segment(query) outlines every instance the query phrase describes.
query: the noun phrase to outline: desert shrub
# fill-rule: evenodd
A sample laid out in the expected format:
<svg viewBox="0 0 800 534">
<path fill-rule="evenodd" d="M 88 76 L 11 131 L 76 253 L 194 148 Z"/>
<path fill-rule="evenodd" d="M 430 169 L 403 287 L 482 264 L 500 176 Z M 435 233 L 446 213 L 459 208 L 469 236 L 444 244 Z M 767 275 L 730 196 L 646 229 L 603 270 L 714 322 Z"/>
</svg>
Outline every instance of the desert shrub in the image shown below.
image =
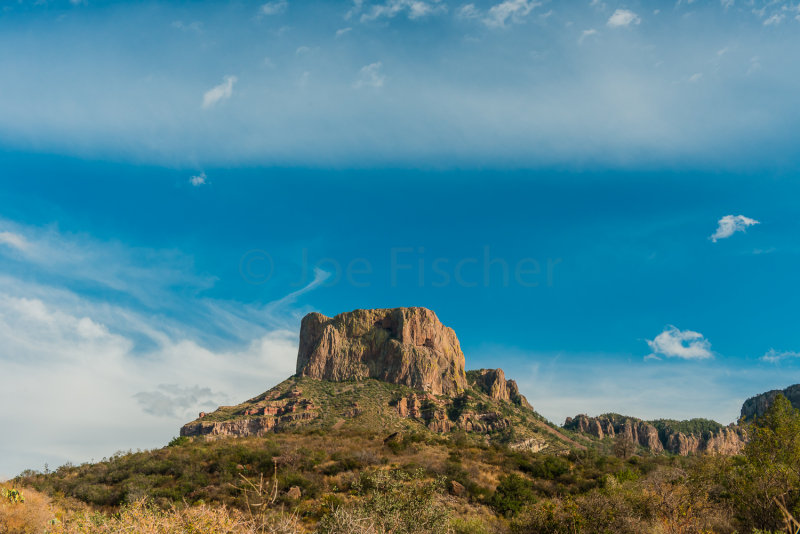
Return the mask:
<svg viewBox="0 0 800 534">
<path fill-rule="evenodd" d="M 524 466 L 523 470 L 532 476 L 538 478 L 542 478 L 550 480 L 555 479 L 569 472 L 570 468 L 569 462 L 564 458 L 556 456 L 547 455 L 538 458 Z"/>
<path fill-rule="evenodd" d="M 137 501 L 122 508 L 119 513 L 111 516 L 95 512 L 77 512 L 66 516 L 59 532 L 66 534 L 125 534 L 135 532 L 156 532 L 160 534 L 257 534 L 295 534 L 301 531 L 296 517 L 279 512 L 269 512 L 257 515 L 250 515 L 222 506 L 215 507 L 204 505 L 182 508 L 171 507 L 165 510 L 153 506 L 145 501 Z"/>
<path fill-rule="evenodd" d="M 490 534 L 491 531 L 489 530 L 483 521 L 473 518 L 454 518 L 451 524 L 454 534 Z"/>
<path fill-rule="evenodd" d="M 411 473 L 402 470 L 386 471 L 382 470 L 363 474 L 353 487 L 356 498 L 349 506 L 337 508 L 334 512 L 322 518 L 316 532 L 323 534 L 351 534 L 355 532 L 365 532 L 407 534 L 443 534 L 453 532 L 449 524 L 451 514 L 438 498 L 444 491 L 444 479 L 427 480 L 422 469 Z"/>
<path fill-rule="evenodd" d="M 168 443 L 168 447 L 174 447 L 184 445 L 190 442 L 190 438 L 189 438 L 185 436 L 177 436 L 179 437 L 175 437 Z"/>
<path fill-rule="evenodd" d="M 532 503 L 536 498 L 533 490 L 533 486 L 530 481 L 514 473 L 502 477 L 498 486 L 490 499 L 490 506 L 499 514 L 508 517 L 515 515 L 526 505 Z"/>
</svg>

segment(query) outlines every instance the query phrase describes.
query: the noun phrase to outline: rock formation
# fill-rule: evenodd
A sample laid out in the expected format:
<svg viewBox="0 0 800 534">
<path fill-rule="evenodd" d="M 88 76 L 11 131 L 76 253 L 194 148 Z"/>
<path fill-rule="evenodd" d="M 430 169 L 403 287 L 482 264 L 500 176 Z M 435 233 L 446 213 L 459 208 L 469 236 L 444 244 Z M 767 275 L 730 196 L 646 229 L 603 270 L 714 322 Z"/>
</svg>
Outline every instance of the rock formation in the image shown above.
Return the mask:
<svg viewBox="0 0 800 534">
<path fill-rule="evenodd" d="M 520 394 L 518 386 L 514 380 L 506 380 L 504 373 L 502 369 L 481 369 L 476 371 L 469 371 L 469 378 L 471 383 L 474 379 L 474 385 L 495 400 L 503 401 L 513 403 L 527 408 L 532 410 L 533 408 L 524 396 Z"/>
<path fill-rule="evenodd" d="M 783 390 L 772 390 L 755 396 L 746 400 L 741 409 L 741 418 L 748 421 L 764 415 L 778 394 L 781 394 L 787 398 L 795 408 L 800 408 L 800 384 L 795 384 Z"/>
<path fill-rule="evenodd" d="M 330 318 L 318 313 L 311 313 L 302 319 L 296 371 L 297 375 L 332 381 L 371 378 L 408 386 L 438 395 L 454 396 L 464 390 L 467 385 L 464 367 L 465 360 L 454 331 L 444 326 L 433 312 L 424 308 L 397 308 L 391 309 L 357 310 Z"/>
<path fill-rule="evenodd" d="M 686 433 L 662 426 L 660 431 L 653 423 L 634 418 L 615 415 L 602 415 L 598 417 L 591 417 L 582 414 L 565 421 L 564 428 L 595 437 L 600 439 L 624 435 L 633 442 L 655 453 L 659 453 L 665 451 L 683 456 L 702 453 L 737 454 L 741 451 L 746 439 L 745 430 L 735 425 L 695 434 Z"/>
</svg>

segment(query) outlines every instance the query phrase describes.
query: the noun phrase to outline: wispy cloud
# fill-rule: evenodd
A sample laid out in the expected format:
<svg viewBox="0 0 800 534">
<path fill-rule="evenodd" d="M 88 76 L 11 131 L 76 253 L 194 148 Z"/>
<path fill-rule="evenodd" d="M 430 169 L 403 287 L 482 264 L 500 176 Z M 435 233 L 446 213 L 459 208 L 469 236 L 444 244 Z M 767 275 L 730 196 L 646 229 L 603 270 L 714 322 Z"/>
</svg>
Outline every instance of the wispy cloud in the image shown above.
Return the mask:
<svg viewBox="0 0 800 534">
<path fill-rule="evenodd" d="M 800 352 L 792 351 L 778 351 L 772 348 L 759 359 L 771 363 L 779 363 L 783 361 L 788 360 L 800 358 Z"/>
<path fill-rule="evenodd" d="M 705 359 L 712 358 L 711 345 L 709 341 L 705 339 L 701 333 L 688 330 L 682 331 L 674 326 L 670 325 L 661 333 L 652 340 L 646 340 L 646 341 L 653 353 L 649 357 L 659 358 L 662 356 L 670 358 L 677 358 L 691 360 Z"/>
<path fill-rule="evenodd" d="M 10 444 L 0 444 L 4 475 L 12 475 L 23 468 L 103 457 L 117 449 L 160 446 L 176 434 L 181 424 L 222 402 L 237 401 L 259 393 L 293 374 L 297 348 L 297 328 L 303 309 L 295 307 L 298 298 L 322 286 L 329 274 L 318 270 L 313 281 L 290 294 L 262 305 L 216 301 L 189 291 L 166 291 L 165 286 L 178 286 L 204 279 L 194 272 L 193 263 L 174 251 L 141 251 L 68 234 L 16 225 L 12 232 L 29 243 L 30 253 L 23 258 L 26 273 L 33 273 L 35 282 L 16 275 L 7 257 L 0 282 L 0 401 L 14 398 L 20 407 L 0 414 L 0 426 L 27 429 Z M 94 277 L 102 287 L 112 284 L 123 298 L 107 298 L 107 292 L 84 289 Z M 153 295 L 144 307 L 140 303 L 147 294 Z M 184 310 L 180 319 L 173 313 L 176 309 Z M 75 289 L 67 280 L 78 279 Z M 58 271 L 51 281 L 49 271 Z"/>
<path fill-rule="evenodd" d="M 181 20 L 176 20 L 170 25 L 174 28 L 185 32 L 189 32 L 202 33 L 204 28 L 203 22 L 199 21 L 194 21 L 186 23 Z"/>
<path fill-rule="evenodd" d="M 588 29 L 583 31 L 582 31 L 581 35 L 578 40 L 578 44 L 582 44 L 584 40 L 588 37 L 595 35 L 598 33 L 596 29 Z"/>
<path fill-rule="evenodd" d="M 201 173 L 197 175 L 191 176 L 190 181 L 189 179 L 191 185 L 197 187 L 207 184 L 207 177 L 205 172 L 201 172 Z"/>
<path fill-rule="evenodd" d="M 438 0 L 427 1 L 419 0 L 390 0 L 384 3 L 372 5 L 360 18 L 361 22 L 368 22 L 383 18 L 393 18 L 404 13 L 412 20 L 435 14 L 447 12 L 447 6 L 442 2 Z M 360 10 L 363 2 L 357 2 L 356 5 Z"/>
<path fill-rule="evenodd" d="M 529 0 L 507 0 L 491 7 L 484 19 L 484 23 L 489 27 L 494 28 L 500 28 L 505 27 L 508 22 L 521 23 L 532 10 L 541 5 L 541 2 Z"/>
<path fill-rule="evenodd" d="M 216 86 L 204 93 L 202 106 L 205 110 L 214 106 L 221 101 L 227 100 L 232 96 L 234 84 L 237 82 L 237 77 L 229 75 L 224 78 L 224 82 Z"/>
<path fill-rule="evenodd" d="M 784 14 L 775 13 L 771 15 L 771 16 L 764 20 L 763 25 L 768 26 L 781 24 L 780 23 L 784 20 L 785 16 Z"/>
<path fill-rule="evenodd" d="M 475 19 L 480 17 L 480 12 L 473 3 L 472 3 L 462 5 L 457 9 L 456 14 L 457 17 L 463 19 Z"/>
<path fill-rule="evenodd" d="M 177 384 L 159 384 L 155 390 L 139 392 L 133 395 L 145 413 L 161 417 L 192 417 L 198 408 L 213 410 L 222 403 L 227 401 L 227 396 L 216 393 L 209 388 L 196 385 L 192 386 L 181 386 Z"/>
<path fill-rule="evenodd" d="M 337 30 L 335 33 L 335 37 L 338 38 L 343 36 L 353 30 L 352 29 L 351 27 L 345 27 L 347 28 L 342 28 Z"/>
<path fill-rule="evenodd" d="M 0 234 L 0 244 L 5 245 L 21 251 L 24 251 L 28 249 L 29 245 L 25 238 L 18 234 L 12 232 L 6 231 L 2 231 Z"/>
<path fill-rule="evenodd" d="M 627 27 L 631 25 L 637 25 L 641 23 L 641 18 L 635 13 L 627 9 L 618 9 L 608 18 L 607 25 L 612 28 Z"/>
<path fill-rule="evenodd" d="M 717 242 L 718 240 L 728 238 L 736 232 L 745 232 L 747 227 L 761 223 L 754 219 L 741 215 L 727 215 L 718 220 L 718 226 L 714 234 L 709 237 L 713 242 Z"/>
<path fill-rule="evenodd" d="M 283 13 L 287 10 L 288 6 L 288 2 L 284 0 L 268 2 L 260 6 L 259 13 L 263 15 L 268 16 L 277 15 Z"/>
<path fill-rule="evenodd" d="M 357 89 L 364 87 L 380 88 L 385 84 L 386 76 L 381 73 L 382 66 L 382 62 L 376 62 L 365 66 L 360 69 L 357 79 L 353 84 L 353 87 Z"/>
</svg>

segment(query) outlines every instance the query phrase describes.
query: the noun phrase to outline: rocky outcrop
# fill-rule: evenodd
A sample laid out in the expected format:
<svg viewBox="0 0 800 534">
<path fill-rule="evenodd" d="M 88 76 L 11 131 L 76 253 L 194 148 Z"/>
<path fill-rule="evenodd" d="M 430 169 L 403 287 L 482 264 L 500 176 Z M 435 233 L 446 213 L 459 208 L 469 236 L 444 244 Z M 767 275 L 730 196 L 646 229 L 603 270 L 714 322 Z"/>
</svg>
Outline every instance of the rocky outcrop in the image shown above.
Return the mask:
<svg viewBox="0 0 800 534">
<path fill-rule="evenodd" d="M 194 436 L 227 437 L 263 436 L 293 423 L 310 420 L 317 417 L 317 413 L 309 412 L 287 414 L 279 417 L 242 418 L 223 421 L 199 421 L 188 423 L 181 428 L 180 435 L 190 437 Z"/>
<path fill-rule="evenodd" d="M 300 341 L 296 371 L 298 375 L 332 381 L 372 378 L 407 386 L 437 395 L 455 396 L 467 387 L 464 365 L 465 360 L 454 331 L 443 325 L 432 311 L 424 308 L 397 308 L 391 309 L 357 310 L 330 318 L 318 313 L 310 313 L 301 322 Z"/>
<path fill-rule="evenodd" d="M 658 431 L 654 426 L 643 421 L 633 418 L 613 418 L 608 416 L 590 417 L 584 414 L 580 414 L 574 418 L 569 418 L 565 421 L 564 428 L 591 435 L 600 439 L 622 435 L 634 443 L 646 448 L 655 453 L 661 453 L 664 449 Z"/>
<path fill-rule="evenodd" d="M 601 439 L 608 437 L 624 436 L 628 439 L 654 453 L 667 452 L 684 456 L 703 453 L 730 454 L 740 453 L 746 441 L 745 430 L 738 426 L 720 427 L 716 430 L 693 434 L 677 431 L 664 426 L 660 430 L 654 424 L 639 419 L 615 415 L 602 415 L 598 417 L 592 417 L 582 414 L 565 421 L 564 428 Z"/>
<path fill-rule="evenodd" d="M 800 384 L 796 384 L 781 390 L 772 390 L 750 398 L 745 401 L 741 409 L 741 418 L 746 421 L 750 421 L 765 414 L 768 409 L 772 404 L 777 395 L 780 394 L 787 398 L 794 407 L 800 409 Z"/>
<path fill-rule="evenodd" d="M 524 407 L 533 410 L 533 408 L 524 396 L 519 392 L 519 388 L 514 380 L 506 380 L 504 373 L 502 369 L 481 369 L 476 371 L 471 371 L 467 374 L 470 381 L 474 381 L 474 385 L 492 398 L 496 400 L 513 403 Z"/>
</svg>

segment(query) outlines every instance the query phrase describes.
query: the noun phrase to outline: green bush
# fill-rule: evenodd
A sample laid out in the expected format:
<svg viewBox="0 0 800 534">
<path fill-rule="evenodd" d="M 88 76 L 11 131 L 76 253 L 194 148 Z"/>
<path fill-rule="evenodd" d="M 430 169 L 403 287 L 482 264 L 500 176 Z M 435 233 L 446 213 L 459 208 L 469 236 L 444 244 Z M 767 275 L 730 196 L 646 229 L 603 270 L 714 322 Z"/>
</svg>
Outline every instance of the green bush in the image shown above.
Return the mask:
<svg viewBox="0 0 800 534">
<path fill-rule="evenodd" d="M 491 507 L 499 514 L 507 517 L 511 517 L 518 513 L 524 506 L 533 503 L 536 499 L 531 482 L 517 474 L 504 475 L 500 480 L 500 483 L 493 494 L 490 500 Z"/>
</svg>

